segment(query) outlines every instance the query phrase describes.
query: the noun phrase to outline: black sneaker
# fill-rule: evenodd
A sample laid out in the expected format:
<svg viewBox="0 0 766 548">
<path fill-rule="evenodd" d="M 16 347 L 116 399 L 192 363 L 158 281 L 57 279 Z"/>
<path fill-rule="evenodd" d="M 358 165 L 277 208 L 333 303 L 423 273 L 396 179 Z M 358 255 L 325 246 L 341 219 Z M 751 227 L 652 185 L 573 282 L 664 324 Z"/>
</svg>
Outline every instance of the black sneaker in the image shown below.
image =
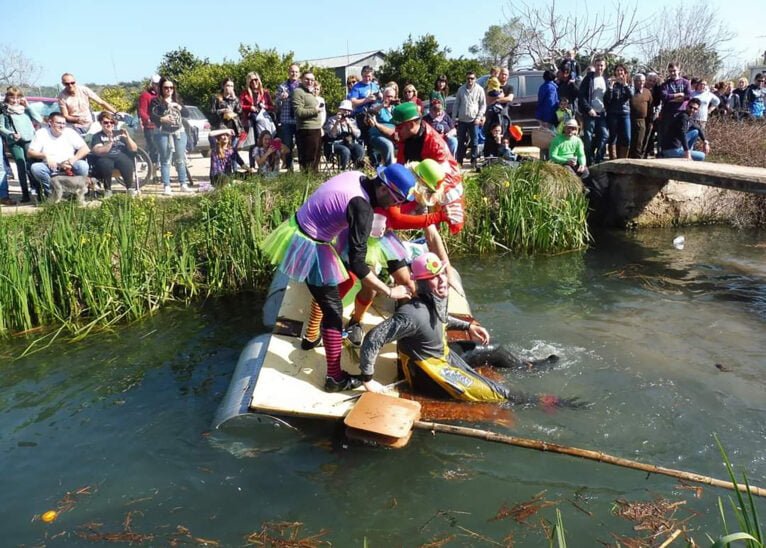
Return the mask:
<svg viewBox="0 0 766 548">
<path fill-rule="evenodd" d="M 362 385 L 362 381 L 357 377 L 350 375 L 343 371 L 343 377 L 340 381 L 336 380 L 329 376 L 326 377 L 324 388 L 326 392 L 340 392 L 354 389 L 359 387 Z"/>
<path fill-rule="evenodd" d="M 359 323 L 351 323 L 345 328 L 344 335 L 350 344 L 356 347 L 360 347 L 364 336 L 364 331 Z"/>
<path fill-rule="evenodd" d="M 301 348 L 306 351 L 314 348 L 320 345 L 322 341 L 321 335 L 314 341 L 309 340 L 305 337 L 301 337 Z"/>
</svg>

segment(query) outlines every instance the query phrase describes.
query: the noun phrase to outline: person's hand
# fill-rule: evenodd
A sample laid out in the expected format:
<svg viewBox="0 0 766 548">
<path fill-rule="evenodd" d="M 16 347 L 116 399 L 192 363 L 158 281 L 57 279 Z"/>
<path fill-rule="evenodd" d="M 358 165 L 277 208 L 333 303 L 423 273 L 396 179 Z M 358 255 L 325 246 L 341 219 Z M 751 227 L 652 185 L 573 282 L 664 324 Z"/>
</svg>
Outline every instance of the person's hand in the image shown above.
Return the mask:
<svg viewBox="0 0 766 548">
<path fill-rule="evenodd" d="M 576 170 L 578 174 L 582 174 L 585 170 L 585 166 L 583 165 L 579 165 Z"/>
<path fill-rule="evenodd" d="M 572 166 L 576 166 L 577 162 L 575 158 L 571 158 L 567 160 L 567 165 Z"/>
<path fill-rule="evenodd" d="M 412 297 L 412 292 L 409 286 L 401 285 L 397 285 L 390 289 L 389 296 L 391 299 L 398 300 Z"/>
<path fill-rule="evenodd" d="M 464 219 L 464 213 L 461 204 L 457 203 L 450 203 L 446 205 L 445 204 L 444 208 L 449 224 L 459 224 L 463 223 Z"/>
<path fill-rule="evenodd" d="M 16 133 L 13 133 L 12 135 L 12 139 L 15 141 L 19 141 L 21 137 L 20 134 Z"/>
<path fill-rule="evenodd" d="M 708 141 L 705 141 L 703 145 L 703 150 L 706 155 L 710 153 L 710 146 Z"/>
<path fill-rule="evenodd" d="M 46 164 L 50 170 L 52 172 L 53 172 L 57 171 L 58 167 L 58 164 L 55 162 L 51 160 L 46 160 Z"/>
<path fill-rule="evenodd" d="M 490 339 L 489 332 L 483 327 L 477 323 L 471 323 L 468 330 L 469 335 L 473 341 L 478 342 L 482 344 L 488 344 Z"/>
<path fill-rule="evenodd" d="M 596 117 L 597 115 L 597 114 L 594 109 L 590 109 L 590 111 L 588 113 L 589 116 L 592 117 Z"/>
<path fill-rule="evenodd" d="M 386 391 L 386 387 L 373 379 L 369 381 L 363 382 L 363 385 L 367 391 L 375 393 L 382 393 Z"/>
<path fill-rule="evenodd" d="M 684 159 L 691 160 L 692 160 L 691 150 L 687 150 L 684 154 Z"/>
<path fill-rule="evenodd" d="M 27 107 L 28 105 L 28 103 L 26 97 L 21 97 L 19 100 L 19 104 L 22 106 Z"/>
</svg>

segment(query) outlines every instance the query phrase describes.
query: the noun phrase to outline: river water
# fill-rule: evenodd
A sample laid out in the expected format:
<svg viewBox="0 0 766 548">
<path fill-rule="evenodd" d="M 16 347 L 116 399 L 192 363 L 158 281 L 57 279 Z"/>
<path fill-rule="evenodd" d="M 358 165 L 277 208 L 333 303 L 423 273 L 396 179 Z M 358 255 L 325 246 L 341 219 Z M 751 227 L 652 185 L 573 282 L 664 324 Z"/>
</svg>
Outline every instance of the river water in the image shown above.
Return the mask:
<svg viewBox="0 0 766 548">
<path fill-rule="evenodd" d="M 297 430 L 245 418 L 224 432 L 210 432 L 210 423 L 244 343 L 261 329 L 259 299 L 246 295 L 208 302 L 188 309 L 170 309 L 144 321 L 74 343 L 57 342 L 32 356 L 11 361 L 32 339 L 7 343 L 0 355 L 0 523 L 4 545 L 80 546 L 98 544 L 127 532 L 151 546 L 208 538 L 227 546 L 241 546 L 268 522 L 297 522 L 301 527 L 282 533 L 300 538 L 315 536 L 341 546 L 414 546 L 450 538 L 450 546 L 481 546 L 512 541 L 518 546 L 547 546 L 541 522 L 561 511 L 570 546 L 593 546 L 621 535 L 636 536 L 635 524 L 610 513 L 615 500 L 648 501 L 660 496 L 681 504 L 675 513 L 699 543 L 722 532 L 716 498 L 729 493 L 708 486 L 696 493 L 676 480 L 587 461 L 456 437 L 416 432 L 407 449 L 396 451 L 344 444 L 333 426 L 293 423 Z M 592 405 L 586 409 L 547 411 L 537 408 L 513 410 L 514 424 L 478 424 L 474 426 L 591 449 L 641 461 L 727 478 L 712 434 L 717 433 L 733 461 L 755 485 L 766 486 L 766 404 L 763 357 L 766 353 L 766 232 L 705 228 L 601 234 L 589 252 L 520 259 L 500 256 L 457 260 L 475 315 L 489 328 L 495 341 L 532 355 L 559 354 L 559 366 L 543 374 L 505 377 L 520 390 L 579 397 Z M 525 523 L 495 515 L 540 494 Z M 49 525 L 34 517 L 56 507 L 64 511 Z M 674 249 L 672 240 L 684 233 L 685 249 Z"/>
</svg>

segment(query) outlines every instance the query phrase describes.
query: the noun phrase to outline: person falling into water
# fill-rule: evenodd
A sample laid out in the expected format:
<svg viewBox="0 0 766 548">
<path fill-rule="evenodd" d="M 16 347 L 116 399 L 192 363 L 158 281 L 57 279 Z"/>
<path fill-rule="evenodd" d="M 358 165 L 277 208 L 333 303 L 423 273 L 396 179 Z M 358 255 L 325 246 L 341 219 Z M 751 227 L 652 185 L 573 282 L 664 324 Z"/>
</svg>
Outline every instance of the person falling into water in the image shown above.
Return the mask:
<svg viewBox="0 0 766 548">
<path fill-rule="evenodd" d="M 473 369 L 447 345 L 447 329 L 466 331 L 473 341 L 488 345 L 490 338 L 488 331 L 474 320 L 467 322 L 448 315 L 448 299 L 449 287 L 446 274 L 446 266 L 435 253 L 428 252 L 414 259 L 412 266 L 412 277 L 417 284 L 416 296 L 408 302 L 400 306 L 392 316 L 375 327 L 365 336 L 360 353 L 360 379 L 367 390 L 373 392 L 383 392 L 385 387 L 373 379 L 375 362 L 382 346 L 396 340 L 398 356 L 406 379 L 414 390 L 431 394 L 446 395 L 455 399 L 474 402 L 510 402 L 516 404 L 541 404 L 548 407 L 578 407 L 582 405 L 574 399 L 561 399 L 552 395 L 532 395 L 514 391 L 483 376 Z"/>
</svg>

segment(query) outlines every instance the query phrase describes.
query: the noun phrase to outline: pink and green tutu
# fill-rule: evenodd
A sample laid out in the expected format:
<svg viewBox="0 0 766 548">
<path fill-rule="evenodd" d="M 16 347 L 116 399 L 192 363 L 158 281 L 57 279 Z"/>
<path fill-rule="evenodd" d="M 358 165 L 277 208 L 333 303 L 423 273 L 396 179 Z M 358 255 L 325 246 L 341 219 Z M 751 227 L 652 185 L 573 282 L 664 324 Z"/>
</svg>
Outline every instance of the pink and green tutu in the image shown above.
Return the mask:
<svg viewBox="0 0 766 548">
<path fill-rule="evenodd" d="M 409 255 L 405 247 L 393 231 L 387 230 L 380 238 L 372 237 L 368 238 L 367 243 L 366 264 L 372 268 L 377 272 L 383 267 L 385 267 L 388 261 L 408 261 Z M 348 262 L 348 231 L 345 230 L 338 235 L 335 244 L 335 248 L 338 252 L 344 261 Z"/>
<path fill-rule="evenodd" d="M 300 282 L 304 282 L 316 286 L 335 286 L 349 278 L 348 274 L 337 252 L 331 243 L 320 242 L 312 239 L 303 233 L 298 225 L 294 216 L 277 227 L 263 242 L 260 247 L 272 264 L 277 265 L 279 270 L 292 279 Z"/>
</svg>

